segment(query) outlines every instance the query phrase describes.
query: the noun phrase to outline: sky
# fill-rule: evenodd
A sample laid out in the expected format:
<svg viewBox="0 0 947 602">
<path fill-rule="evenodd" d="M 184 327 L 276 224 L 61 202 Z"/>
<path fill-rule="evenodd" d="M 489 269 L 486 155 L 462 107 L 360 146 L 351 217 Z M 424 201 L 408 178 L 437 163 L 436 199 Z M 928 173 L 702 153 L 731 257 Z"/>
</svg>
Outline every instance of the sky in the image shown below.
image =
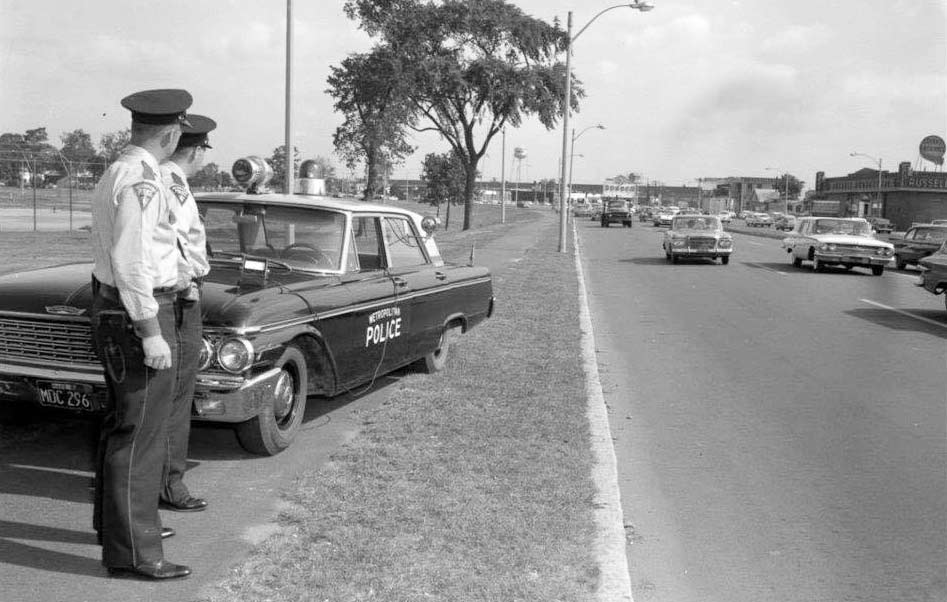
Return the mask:
<svg viewBox="0 0 947 602">
<path fill-rule="evenodd" d="M 698 179 L 734 176 L 775 177 L 788 172 L 812 186 L 817 170 L 836 177 L 881 163 L 887 170 L 906 160 L 921 169 L 942 169 L 919 159 L 920 139 L 932 134 L 947 138 L 947 0 L 649 0 L 655 9 L 645 13 L 624 7 L 596 14 L 616 4 L 607 0 L 511 0 L 526 13 L 543 21 L 565 23 L 572 10 L 574 33 L 590 24 L 575 40 L 572 67 L 587 94 L 569 122 L 577 136 L 573 156 L 573 182 L 596 184 L 616 175 L 632 172 L 667 185 L 696 185 Z M 0 133 L 45 127 L 57 147 L 63 133 L 83 128 L 97 144 L 101 135 L 128 127 L 130 115 L 118 103 L 126 95 L 145 88 L 185 88 L 196 99 L 190 111 L 210 116 L 218 122 L 207 159 L 228 170 L 239 157 L 256 154 L 267 157 L 285 141 L 286 0 L 87 0 L 0 0 Z M 326 91 L 329 69 L 351 53 L 369 50 L 373 41 L 342 13 L 343 0 L 293 1 L 293 142 L 303 157 L 329 156 L 341 176 L 350 173 L 333 152 L 332 133 L 341 122 Z M 557 177 L 563 137 L 561 125 L 549 131 L 533 118 L 506 133 L 506 178 L 527 181 Z M 431 133 L 413 139 L 418 150 L 394 171 L 395 178 L 418 178 L 425 153 L 448 151 L 447 143 Z M 498 135 L 480 166 L 483 178 L 499 180 L 504 159 Z M 525 150 L 526 158 L 517 164 L 512 157 L 516 146 Z"/>
</svg>

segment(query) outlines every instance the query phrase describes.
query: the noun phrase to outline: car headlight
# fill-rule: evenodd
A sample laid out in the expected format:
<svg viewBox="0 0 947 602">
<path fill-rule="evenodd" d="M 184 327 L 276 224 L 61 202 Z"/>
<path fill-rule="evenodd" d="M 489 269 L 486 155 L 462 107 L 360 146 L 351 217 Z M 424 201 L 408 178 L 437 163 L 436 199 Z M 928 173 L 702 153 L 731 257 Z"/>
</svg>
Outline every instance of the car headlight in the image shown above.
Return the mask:
<svg viewBox="0 0 947 602">
<path fill-rule="evenodd" d="M 199 355 L 198 369 L 199 371 L 207 369 L 211 364 L 214 358 L 214 347 L 211 341 L 206 338 L 203 338 Z"/>
<path fill-rule="evenodd" d="M 825 243 L 821 245 L 820 246 L 820 250 L 827 251 L 835 251 L 836 249 L 836 244 Z"/>
<path fill-rule="evenodd" d="M 219 347 L 217 351 L 217 362 L 227 371 L 233 373 L 239 373 L 251 366 L 254 358 L 254 350 L 252 344 L 247 340 L 239 337 L 225 340 Z"/>
<path fill-rule="evenodd" d="M 877 250 L 877 254 L 880 255 L 887 256 L 892 255 L 893 251 L 891 249 L 887 248 L 880 248 Z"/>
<path fill-rule="evenodd" d="M 727 238 L 723 238 L 718 241 L 718 246 L 721 248 L 727 248 L 731 247 L 732 243 L 732 240 Z"/>
<path fill-rule="evenodd" d="M 672 242 L 672 246 L 677 247 L 681 247 L 685 246 L 686 242 L 684 239 L 673 239 Z"/>
</svg>

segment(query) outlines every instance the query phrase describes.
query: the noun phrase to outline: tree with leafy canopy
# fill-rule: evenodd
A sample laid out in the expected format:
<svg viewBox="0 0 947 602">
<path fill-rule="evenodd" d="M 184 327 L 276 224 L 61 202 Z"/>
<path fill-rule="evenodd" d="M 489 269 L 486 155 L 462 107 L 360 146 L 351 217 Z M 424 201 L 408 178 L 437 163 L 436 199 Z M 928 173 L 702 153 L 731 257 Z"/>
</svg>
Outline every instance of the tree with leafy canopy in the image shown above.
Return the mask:
<svg viewBox="0 0 947 602">
<path fill-rule="evenodd" d="M 521 9 L 502 0 L 346 0 L 345 13 L 380 42 L 374 52 L 384 52 L 398 60 L 397 73 L 418 122 L 415 131 L 433 131 L 439 134 L 459 157 L 465 168 L 464 203 L 464 230 L 471 226 L 474 191 L 479 162 L 485 154 L 493 137 L 508 125 L 517 128 L 526 117 L 536 116 L 547 129 L 553 129 L 564 110 L 562 99 L 565 83 L 565 66 L 556 57 L 565 50 L 567 34 L 556 24 L 551 25 L 525 14 Z M 578 82 L 573 80 L 570 104 L 574 110 L 584 93 Z"/>
<path fill-rule="evenodd" d="M 70 176 L 75 176 L 76 172 L 83 169 L 87 169 L 95 175 L 100 175 L 103 170 L 102 161 L 92 142 L 90 135 L 80 128 L 73 131 L 65 133 L 60 136 L 62 143 L 61 156 L 67 163 L 66 167 Z"/>
<path fill-rule="evenodd" d="M 451 205 L 464 203 L 464 199 L 466 176 L 463 163 L 456 153 L 449 152 L 441 154 L 429 153 L 424 159 L 421 178 L 423 189 L 421 201 L 436 207 L 439 216 L 441 204 L 446 204 L 445 230 L 449 227 L 450 211 Z"/>
<path fill-rule="evenodd" d="M 220 171 L 218 166 L 215 162 L 211 162 L 204 165 L 193 175 L 188 180 L 189 184 L 195 188 L 209 188 L 213 189 L 220 186 Z"/>
<path fill-rule="evenodd" d="M 335 98 L 335 109 L 344 116 L 344 121 L 336 130 L 333 137 L 335 148 L 343 158 L 347 167 L 354 169 L 359 162 L 364 162 L 366 169 L 365 201 L 372 199 L 378 189 L 379 169 L 398 162 L 415 150 L 407 141 L 406 127 L 413 123 L 412 109 L 404 94 L 404 81 L 399 73 L 401 62 L 386 49 L 377 47 L 372 53 L 352 55 L 343 60 L 339 67 L 332 66 L 328 81 L 330 88 L 326 91 Z"/>
<path fill-rule="evenodd" d="M 108 165 L 115 161 L 119 156 L 124 148 L 129 144 L 131 136 L 130 127 L 123 130 L 119 130 L 104 134 L 100 137 L 99 146 L 101 150 L 101 155 L 105 164 Z"/>
<path fill-rule="evenodd" d="M 281 145 L 273 150 L 271 157 L 267 160 L 273 170 L 273 176 L 268 185 L 275 190 L 282 190 L 285 185 L 285 175 L 286 145 Z M 300 154 L 298 148 L 293 146 L 293 161 L 294 181 L 298 172 L 300 161 Z M 296 191 L 284 191 L 282 192 L 291 194 Z"/>
</svg>

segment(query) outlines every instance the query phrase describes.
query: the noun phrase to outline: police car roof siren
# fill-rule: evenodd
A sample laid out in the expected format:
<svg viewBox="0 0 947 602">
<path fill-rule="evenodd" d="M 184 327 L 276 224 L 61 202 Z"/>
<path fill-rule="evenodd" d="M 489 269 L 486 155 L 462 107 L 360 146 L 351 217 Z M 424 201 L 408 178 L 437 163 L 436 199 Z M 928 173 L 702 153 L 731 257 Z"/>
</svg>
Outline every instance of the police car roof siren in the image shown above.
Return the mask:
<svg viewBox="0 0 947 602">
<path fill-rule="evenodd" d="M 249 156 L 237 160 L 233 165 L 231 172 L 234 179 L 238 184 L 246 188 L 247 194 L 259 194 L 267 191 L 267 185 L 273 176 L 273 170 L 266 160 L 258 156 Z"/>
</svg>

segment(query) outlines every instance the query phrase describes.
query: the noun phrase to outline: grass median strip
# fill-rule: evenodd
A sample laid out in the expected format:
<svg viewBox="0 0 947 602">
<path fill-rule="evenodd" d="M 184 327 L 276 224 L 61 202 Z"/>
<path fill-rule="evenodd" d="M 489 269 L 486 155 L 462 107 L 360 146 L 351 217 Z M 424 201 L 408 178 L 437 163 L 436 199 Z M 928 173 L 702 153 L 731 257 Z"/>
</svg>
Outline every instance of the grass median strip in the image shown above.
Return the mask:
<svg viewBox="0 0 947 602">
<path fill-rule="evenodd" d="M 548 249 L 531 249 L 522 261 L 494 276 L 498 313 L 454 344 L 448 369 L 437 375 L 404 374 L 384 405 L 364 416 L 362 432 L 323 468 L 301 476 L 284 496 L 289 505 L 279 518 L 282 529 L 261 545 L 215 591 L 208 600 L 466 600 L 591 600 L 599 571 L 589 551 L 593 548 L 591 458 L 579 342 L 577 287 L 572 257 Z M 464 234 L 463 245 L 476 243 L 477 234 Z M 552 240 L 554 222 L 544 223 Z"/>
</svg>

